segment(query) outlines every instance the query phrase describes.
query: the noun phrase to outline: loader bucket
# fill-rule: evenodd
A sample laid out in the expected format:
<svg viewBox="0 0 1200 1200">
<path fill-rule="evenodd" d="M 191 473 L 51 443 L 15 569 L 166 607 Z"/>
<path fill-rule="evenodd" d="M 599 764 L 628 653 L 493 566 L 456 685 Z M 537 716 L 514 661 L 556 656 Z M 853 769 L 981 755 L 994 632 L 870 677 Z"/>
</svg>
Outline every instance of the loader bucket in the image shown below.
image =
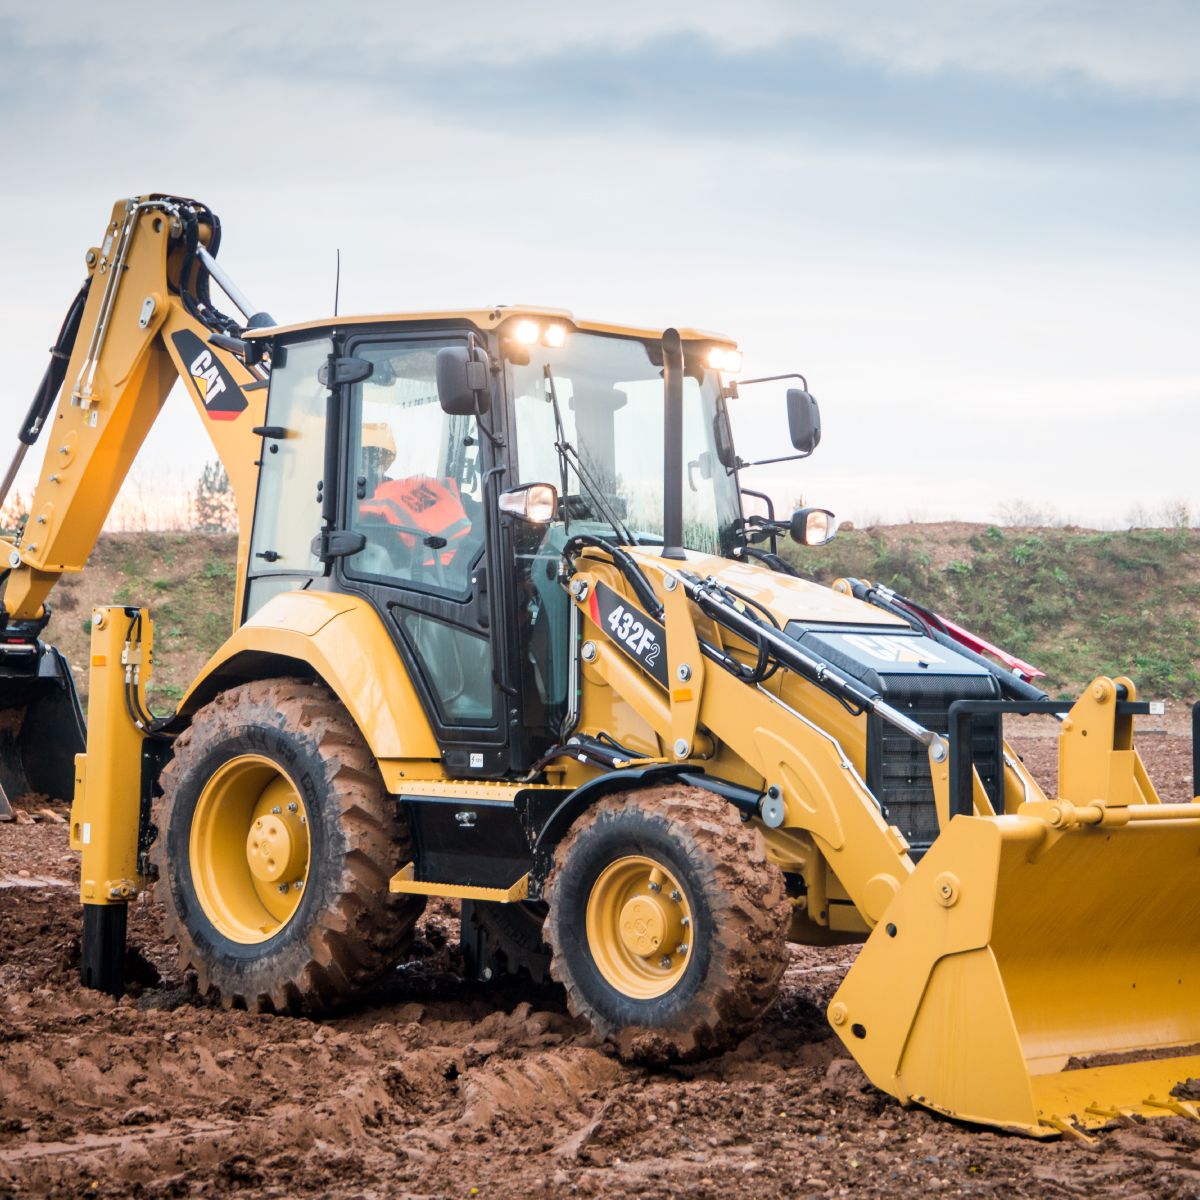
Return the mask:
<svg viewBox="0 0 1200 1200">
<path fill-rule="evenodd" d="M 70 667 L 57 649 L 39 642 L 0 645 L 0 821 L 12 818 L 11 801 L 26 793 L 40 793 L 54 799 L 70 802 L 73 796 L 75 755 L 85 750 L 85 726 Z"/>
<path fill-rule="evenodd" d="M 1172 1089 L 1200 1075 L 1200 824 L 1197 805 L 1140 806 L 1137 821 L 1121 826 L 1056 828 L 1035 816 L 955 817 L 896 895 L 828 1007 L 834 1028 L 874 1084 L 902 1100 L 963 1120 L 1044 1137 L 1097 1127 L 1124 1114 L 1200 1116 L 1200 1109 Z M 1154 819 L 1175 810 L 1179 819 Z"/>
</svg>

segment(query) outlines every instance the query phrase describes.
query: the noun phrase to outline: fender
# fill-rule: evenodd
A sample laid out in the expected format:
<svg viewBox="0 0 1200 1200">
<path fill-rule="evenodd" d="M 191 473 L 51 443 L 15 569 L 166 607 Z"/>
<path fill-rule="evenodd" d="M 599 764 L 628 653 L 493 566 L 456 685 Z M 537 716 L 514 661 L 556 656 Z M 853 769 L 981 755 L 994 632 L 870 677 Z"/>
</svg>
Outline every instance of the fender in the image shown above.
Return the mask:
<svg viewBox="0 0 1200 1200">
<path fill-rule="evenodd" d="M 537 834 L 533 849 L 534 857 L 533 882 L 539 897 L 541 885 L 549 871 L 555 848 L 577 818 L 594 803 L 605 796 L 673 781 L 706 790 L 722 797 L 739 810 L 745 819 L 761 815 L 761 803 L 765 794 L 705 774 L 694 766 L 668 763 L 636 768 L 616 770 L 595 776 L 566 796 L 551 813 Z"/>
<path fill-rule="evenodd" d="M 253 679 L 294 672 L 315 674 L 329 686 L 351 715 L 379 764 L 389 791 L 400 791 L 402 778 L 443 778 L 439 746 L 412 683 L 378 613 L 362 598 L 326 592 L 298 591 L 277 594 L 239 628 L 207 662 L 179 705 L 177 718 L 188 718 L 220 692 Z"/>
</svg>

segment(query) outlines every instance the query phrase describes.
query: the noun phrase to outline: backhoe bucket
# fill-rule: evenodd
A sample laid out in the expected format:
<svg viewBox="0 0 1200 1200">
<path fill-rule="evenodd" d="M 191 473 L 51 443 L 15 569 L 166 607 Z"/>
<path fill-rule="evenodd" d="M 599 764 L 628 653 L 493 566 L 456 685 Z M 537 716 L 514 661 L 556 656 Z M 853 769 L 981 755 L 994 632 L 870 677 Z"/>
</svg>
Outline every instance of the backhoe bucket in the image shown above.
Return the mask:
<svg viewBox="0 0 1200 1200">
<path fill-rule="evenodd" d="M 828 1007 L 834 1028 L 875 1085 L 899 1098 L 960 1119 L 1045 1137 L 1100 1126 L 1124 1114 L 1200 1116 L 1200 1110 L 1177 1085 L 1200 1075 L 1200 805 L 1136 805 L 1121 811 L 1090 807 L 1091 824 L 1065 822 L 1062 829 L 1039 816 L 955 817 L 894 898 Z"/>
<path fill-rule="evenodd" d="M 85 726 L 74 682 L 68 665 L 59 650 L 40 642 L 0 645 L 0 820 L 12 820 L 11 802 L 26 793 L 40 793 L 52 799 L 69 802 L 73 799 L 75 755 L 85 750 Z"/>
</svg>

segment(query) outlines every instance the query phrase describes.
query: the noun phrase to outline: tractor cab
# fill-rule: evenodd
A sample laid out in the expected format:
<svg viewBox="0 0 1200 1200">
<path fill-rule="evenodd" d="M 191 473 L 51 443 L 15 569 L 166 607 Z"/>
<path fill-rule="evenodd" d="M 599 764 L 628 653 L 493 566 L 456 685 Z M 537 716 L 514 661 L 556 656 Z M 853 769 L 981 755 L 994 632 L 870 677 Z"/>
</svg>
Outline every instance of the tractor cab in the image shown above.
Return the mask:
<svg viewBox="0 0 1200 1200">
<path fill-rule="evenodd" d="M 579 321 L 561 309 L 502 309 L 368 318 L 249 332 L 252 357 L 272 364 L 243 612 L 247 620 L 279 592 L 318 586 L 365 597 L 375 606 L 417 684 L 448 766 L 460 774 L 494 778 L 527 768 L 563 729 L 571 708 L 570 602 L 559 578 L 567 538 L 590 534 L 629 548 L 663 546 L 664 360 L 662 332 Z M 683 329 L 681 395 L 682 545 L 691 551 L 729 558 L 765 535 L 744 516 L 727 407 L 737 388 L 728 378 L 742 357 L 727 337 Z M 803 412 L 810 441 L 819 436 L 814 404 Z M 788 395 L 793 428 L 800 402 Z"/>
</svg>

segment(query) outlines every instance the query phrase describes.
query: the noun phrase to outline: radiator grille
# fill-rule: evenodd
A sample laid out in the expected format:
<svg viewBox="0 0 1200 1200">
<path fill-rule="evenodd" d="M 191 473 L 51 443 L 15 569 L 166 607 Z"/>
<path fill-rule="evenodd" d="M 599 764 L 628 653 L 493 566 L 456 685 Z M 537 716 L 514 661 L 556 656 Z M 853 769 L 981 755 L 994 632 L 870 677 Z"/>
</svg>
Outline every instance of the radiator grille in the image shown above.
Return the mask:
<svg viewBox="0 0 1200 1200">
<path fill-rule="evenodd" d="M 900 829 L 910 844 L 913 858 L 921 857 L 939 833 L 927 751 L 923 745 L 872 715 L 868 722 L 867 783 L 884 808 L 887 820 Z M 996 684 L 990 677 L 924 677 L 908 675 L 887 677 L 883 697 L 892 705 L 928 729 L 944 735 L 948 733 L 948 709 L 954 701 L 962 699 L 997 699 Z M 993 807 L 999 807 L 1002 784 L 1001 717 L 997 715 L 974 718 L 972 743 L 973 759 Z"/>
</svg>

